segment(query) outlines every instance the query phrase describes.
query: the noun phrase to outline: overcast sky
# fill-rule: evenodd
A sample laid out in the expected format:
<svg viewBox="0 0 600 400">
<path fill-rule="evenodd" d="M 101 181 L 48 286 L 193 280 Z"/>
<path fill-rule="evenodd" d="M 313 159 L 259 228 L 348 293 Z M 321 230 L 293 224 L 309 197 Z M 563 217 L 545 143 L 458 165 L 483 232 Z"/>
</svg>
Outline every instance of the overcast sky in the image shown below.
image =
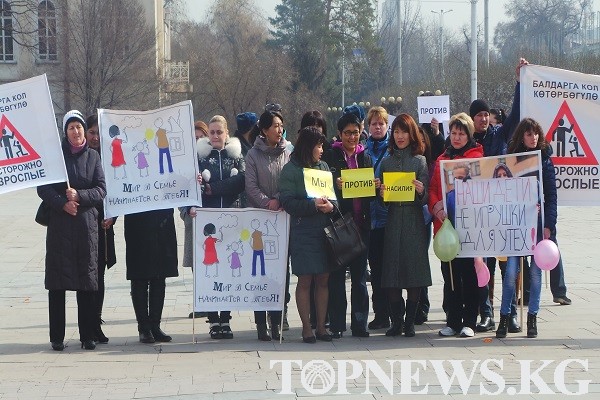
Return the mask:
<svg viewBox="0 0 600 400">
<path fill-rule="evenodd" d="M 465 25 L 470 24 L 471 10 L 471 4 L 469 0 L 400 0 L 403 2 L 409 1 L 421 5 L 421 14 L 423 18 L 439 18 L 439 14 L 432 13 L 432 11 L 453 10 L 444 14 L 444 24 L 445 28 L 457 32 Z M 492 40 L 495 26 L 505 18 L 505 8 L 509 0 L 489 0 L 490 26 L 490 33 Z M 191 18 L 200 21 L 205 20 L 207 12 L 215 0 L 187 0 Z M 255 0 L 255 4 L 264 11 L 264 17 L 273 17 L 275 14 L 275 6 L 280 3 L 280 0 Z M 483 23 L 484 9 L 484 0 L 478 0 L 477 7 L 477 13 L 478 23 Z M 593 11 L 600 11 L 600 0 L 593 0 Z M 379 0 L 380 7 L 384 0 Z"/>
</svg>

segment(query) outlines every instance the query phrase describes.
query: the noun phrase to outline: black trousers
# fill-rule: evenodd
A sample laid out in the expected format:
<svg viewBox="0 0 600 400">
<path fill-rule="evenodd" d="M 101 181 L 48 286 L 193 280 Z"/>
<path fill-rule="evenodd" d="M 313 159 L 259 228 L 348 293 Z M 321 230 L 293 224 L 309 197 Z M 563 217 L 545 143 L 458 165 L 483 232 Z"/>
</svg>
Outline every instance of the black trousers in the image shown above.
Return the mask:
<svg viewBox="0 0 600 400">
<path fill-rule="evenodd" d="M 371 272 L 371 285 L 372 293 L 371 297 L 373 310 L 376 319 L 382 319 L 384 320 L 389 318 L 389 312 L 387 295 L 381 286 L 382 282 L 383 252 L 385 228 L 377 228 L 370 231 L 370 239 L 368 253 L 368 259 Z"/>
<path fill-rule="evenodd" d="M 65 337 L 66 314 L 65 309 L 65 290 L 49 290 L 48 294 L 49 304 L 49 320 L 50 342 L 63 342 Z M 78 309 L 78 324 L 80 341 L 92 340 L 93 336 L 94 321 L 96 317 L 94 296 L 95 298 L 95 291 L 77 291 L 76 294 Z"/>
<path fill-rule="evenodd" d="M 442 273 L 444 278 L 444 302 L 447 307 L 447 325 L 456 331 L 460 331 L 464 327 L 469 327 L 475 330 L 478 313 L 479 295 L 477 277 L 475 270 L 473 258 L 455 258 L 452 262 L 452 274 L 454 286 L 454 290 L 452 290 L 449 263 L 443 261 L 441 264 Z"/>
</svg>

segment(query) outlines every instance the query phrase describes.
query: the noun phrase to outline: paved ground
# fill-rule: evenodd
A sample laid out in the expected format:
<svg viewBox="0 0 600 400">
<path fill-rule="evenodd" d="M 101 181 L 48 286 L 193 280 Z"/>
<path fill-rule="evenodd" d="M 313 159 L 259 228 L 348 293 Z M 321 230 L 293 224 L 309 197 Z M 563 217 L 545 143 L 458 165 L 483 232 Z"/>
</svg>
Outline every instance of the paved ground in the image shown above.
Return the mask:
<svg viewBox="0 0 600 400">
<path fill-rule="evenodd" d="M 300 339 L 299 319 L 294 304 L 290 308 L 290 329 L 283 344 L 258 342 L 253 325 L 251 312 L 235 313 L 232 322 L 235 338 L 227 341 L 210 340 L 204 320 L 196 320 L 195 326 L 187 316 L 192 307 L 191 271 L 180 269 L 180 277 L 168 280 L 163 328 L 175 338 L 170 344 L 143 345 L 138 342 L 136 325 L 129 294 L 129 282 L 125 280 L 124 243 L 121 224 L 117 224 L 118 264 L 107 273 L 104 332 L 111 338 L 109 344 L 99 345 L 94 352 L 79 349 L 74 293 L 67 295 L 67 347 L 64 352 L 52 352 L 48 339 L 47 293 L 43 285 L 43 267 L 45 230 L 33 221 L 39 200 L 33 190 L 25 190 L 0 196 L 0 399 L 81 398 L 105 399 L 134 398 L 237 399 L 342 397 L 356 399 L 381 399 L 421 390 L 429 394 L 423 398 L 480 398 L 479 382 L 487 382 L 486 390 L 500 393 L 496 398 L 505 398 L 516 391 L 516 398 L 542 398 L 538 388 L 558 393 L 554 398 L 563 398 L 566 392 L 584 392 L 581 398 L 600 399 L 600 327 L 598 307 L 600 303 L 600 269 L 595 260 L 600 259 L 600 208 L 559 208 L 559 238 L 572 306 L 553 305 L 549 288 L 543 288 L 538 339 L 526 339 L 522 333 L 498 341 L 493 334 L 480 334 L 471 339 L 441 338 L 436 333 L 443 325 L 443 314 L 440 309 L 442 280 L 435 257 L 431 254 L 434 285 L 430 290 L 432 309 L 429 322 L 418 328 L 416 338 L 389 338 L 377 331 L 368 339 L 345 337 L 332 343 L 303 344 Z M 478 360 L 471 386 L 465 385 L 466 397 L 457 381 L 447 389 L 446 380 L 453 370 L 449 361 L 437 366 L 435 360 L 462 360 L 468 379 L 474 364 L 471 360 Z M 332 388 L 322 395 L 314 394 L 319 386 L 308 386 L 308 378 L 328 378 L 329 366 L 343 377 L 344 370 L 349 378 L 340 380 L 338 375 L 331 376 Z M 299 360 L 302 366 L 294 365 L 289 375 L 279 362 L 271 369 L 272 360 Z M 542 365 L 542 360 L 555 360 L 540 371 L 538 380 L 533 372 Z M 520 381 L 526 374 L 522 371 L 531 371 L 533 385 Z M 578 380 L 592 381 L 579 390 Z M 183 238 L 183 226 L 178 222 L 178 237 Z M 587 360 L 587 366 L 577 363 L 571 359 Z M 409 374 L 420 376 L 411 381 Z M 525 360 L 534 360 L 530 368 Z M 192 341 L 195 329 L 197 344 Z"/>
</svg>

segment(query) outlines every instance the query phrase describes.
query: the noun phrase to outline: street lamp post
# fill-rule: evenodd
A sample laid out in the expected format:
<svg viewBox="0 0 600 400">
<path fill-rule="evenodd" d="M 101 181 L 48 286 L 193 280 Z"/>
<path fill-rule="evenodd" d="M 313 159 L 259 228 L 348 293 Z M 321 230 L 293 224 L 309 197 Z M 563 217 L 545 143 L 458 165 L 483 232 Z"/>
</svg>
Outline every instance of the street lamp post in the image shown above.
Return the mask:
<svg viewBox="0 0 600 400">
<path fill-rule="evenodd" d="M 380 100 L 382 107 L 386 108 L 386 109 L 390 115 L 397 115 L 397 114 L 400 110 L 402 106 L 402 100 L 403 100 L 401 96 L 399 96 L 395 98 L 392 96 L 386 98 L 385 96 L 380 98 Z"/>
<path fill-rule="evenodd" d="M 441 71 L 441 75 L 443 80 L 445 79 L 444 60 L 444 35 L 443 31 L 444 27 L 444 22 L 443 18 L 445 14 L 453 11 L 452 9 L 446 10 L 441 9 L 439 12 L 432 10 L 431 13 L 439 14 L 439 24 L 440 46 L 440 55 Z"/>
</svg>

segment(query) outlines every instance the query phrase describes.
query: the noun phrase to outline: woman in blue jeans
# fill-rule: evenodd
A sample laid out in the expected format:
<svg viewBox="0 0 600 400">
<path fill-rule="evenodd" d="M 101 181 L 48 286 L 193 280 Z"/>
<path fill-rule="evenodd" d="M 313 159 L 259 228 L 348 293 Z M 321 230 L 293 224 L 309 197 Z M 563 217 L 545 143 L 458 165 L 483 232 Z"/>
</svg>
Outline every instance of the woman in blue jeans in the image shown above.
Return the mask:
<svg viewBox="0 0 600 400">
<path fill-rule="evenodd" d="M 554 167 L 550 157 L 553 150 L 545 139 L 543 131 L 539 123 L 530 118 L 525 118 L 519 124 L 516 129 L 512 140 L 509 146 L 509 153 L 519 153 L 530 151 L 540 150 L 542 159 L 542 176 L 544 191 L 544 225 L 542 230 L 541 216 L 538 216 L 538 224 L 537 241 L 555 238 L 557 215 L 557 196 Z M 508 257 L 503 285 L 500 322 L 495 337 L 502 338 L 507 337 L 508 324 L 510 313 L 511 302 L 515 295 L 515 284 L 516 276 L 519 271 L 519 257 Z M 527 338 L 537 338 L 537 314 L 539 310 L 541 287 L 541 271 L 532 256 L 531 264 L 529 269 L 530 277 L 530 291 L 527 320 Z"/>
</svg>

